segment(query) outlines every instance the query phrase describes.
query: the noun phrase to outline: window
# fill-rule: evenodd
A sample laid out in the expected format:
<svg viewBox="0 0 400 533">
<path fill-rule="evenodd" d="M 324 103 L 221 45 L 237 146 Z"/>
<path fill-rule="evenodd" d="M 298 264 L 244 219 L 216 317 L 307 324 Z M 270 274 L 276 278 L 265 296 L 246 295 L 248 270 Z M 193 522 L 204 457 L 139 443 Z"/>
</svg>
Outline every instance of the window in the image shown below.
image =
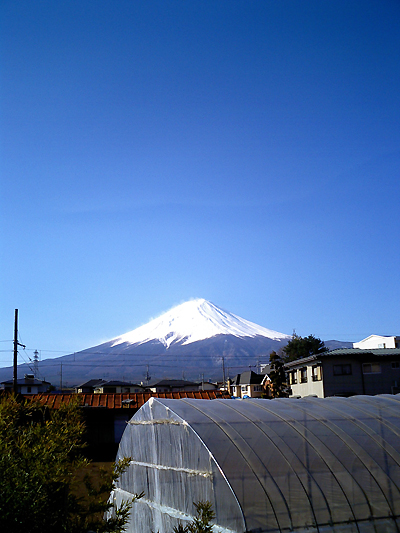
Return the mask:
<svg viewBox="0 0 400 533">
<path fill-rule="evenodd" d="M 295 384 L 297 384 L 297 373 L 296 371 L 293 371 L 289 372 L 289 381 L 290 385 Z"/>
<path fill-rule="evenodd" d="M 386 347 L 386 343 L 379 343 L 378 345 L 378 349 L 382 349 L 381 348 L 385 349 Z"/>
<path fill-rule="evenodd" d="M 307 383 L 307 367 L 304 367 L 300 369 L 300 382 L 303 383 Z"/>
<path fill-rule="evenodd" d="M 242 392 L 247 392 L 248 388 L 248 386 L 246 385 L 241 387 Z"/>
<path fill-rule="evenodd" d="M 363 373 L 366 374 L 381 373 L 381 365 L 377 363 L 364 363 L 363 366 Z"/>
<path fill-rule="evenodd" d="M 312 367 L 312 380 L 315 381 L 321 381 L 322 379 L 322 366 L 320 365 L 316 365 Z"/>
<path fill-rule="evenodd" d="M 254 392 L 258 392 L 262 391 L 262 386 L 260 385 L 255 385 L 254 388 Z"/>
<path fill-rule="evenodd" d="M 351 364 L 336 364 L 338 365 L 333 365 L 333 373 L 335 376 L 344 375 L 352 375 L 352 369 Z"/>
<path fill-rule="evenodd" d="M 392 369 L 400 369 L 400 362 L 396 361 L 397 362 L 393 362 L 391 363 Z"/>
</svg>

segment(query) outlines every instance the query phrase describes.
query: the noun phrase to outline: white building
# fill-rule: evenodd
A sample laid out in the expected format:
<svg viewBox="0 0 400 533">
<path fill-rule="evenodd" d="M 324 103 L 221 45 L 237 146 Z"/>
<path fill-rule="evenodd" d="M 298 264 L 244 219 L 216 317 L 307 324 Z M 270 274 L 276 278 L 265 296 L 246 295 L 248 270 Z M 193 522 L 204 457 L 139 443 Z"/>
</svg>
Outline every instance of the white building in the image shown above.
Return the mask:
<svg viewBox="0 0 400 533">
<path fill-rule="evenodd" d="M 36 379 L 33 374 L 25 374 L 24 378 L 17 379 L 17 392 L 24 395 L 29 394 L 36 394 L 48 392 L 48 391 L 52 383 L 42 380 Z M 2 389 L 8 391 L 12 391 L 14 386 L 13 379 L 4 381 L 0 384 Z"/>
<path fill-rule="evenodd" d="M 353 344 L 353 348 L 366 349 L 366 350 L 370 349 L 395 348 L 400 348 L 400 336 L 387 336 L 371 335 L 366 338 L 360 341 Z"/>
</svg>

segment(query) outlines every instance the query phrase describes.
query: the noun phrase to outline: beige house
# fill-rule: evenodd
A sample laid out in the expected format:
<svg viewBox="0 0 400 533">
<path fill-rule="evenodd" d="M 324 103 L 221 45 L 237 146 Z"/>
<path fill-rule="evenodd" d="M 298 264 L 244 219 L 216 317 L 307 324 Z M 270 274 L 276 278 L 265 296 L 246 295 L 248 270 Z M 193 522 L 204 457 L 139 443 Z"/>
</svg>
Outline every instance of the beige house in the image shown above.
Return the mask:
<svg viewBox="0 0 400 533">
<path fill-rule="evenodd" d="M 247 371 L 237 375 L 233 382 L 231 386 L 233 396 L 241 398 L 247 397 L 252 398 L 261 398 L 264 394 L 263 379 L 264 381 L 265 375 L 263 374 L 257 374 L 252 371 Z"/>
</svg>

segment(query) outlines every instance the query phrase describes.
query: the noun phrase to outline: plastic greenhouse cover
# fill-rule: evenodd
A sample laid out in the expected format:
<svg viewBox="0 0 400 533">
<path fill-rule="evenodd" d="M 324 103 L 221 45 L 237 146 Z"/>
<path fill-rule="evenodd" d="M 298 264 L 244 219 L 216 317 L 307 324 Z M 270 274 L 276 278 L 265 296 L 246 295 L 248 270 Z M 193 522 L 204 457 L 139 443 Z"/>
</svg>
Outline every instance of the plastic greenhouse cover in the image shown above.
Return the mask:
<svg viewBox="0 0 400 533">
<path fill-rule="evenodd" d="M 331 531 L 373 533 L 399 531 L 400 511 L 400 402 L 398 396 L 359 397 L 316 399 L 318 398 L 266 400 L 259 399 L 231 400 L 152 399 L 137 412 L 128 425 L 121 440 L 118 457 L 129 456 L 133 458 L 128 471 L 122 475 L 114 495 L 119 501 L 128 495 L 144 491 L 146 496 L 133 507 L 128 532 L 150 531 L 170 532 L 179 521 L 186 522 L 192 519 L 194 512 L 193 502 L 210 500 L 216 515 L 214 530 L 227 532 L 262 531 Z"/>
</svg>

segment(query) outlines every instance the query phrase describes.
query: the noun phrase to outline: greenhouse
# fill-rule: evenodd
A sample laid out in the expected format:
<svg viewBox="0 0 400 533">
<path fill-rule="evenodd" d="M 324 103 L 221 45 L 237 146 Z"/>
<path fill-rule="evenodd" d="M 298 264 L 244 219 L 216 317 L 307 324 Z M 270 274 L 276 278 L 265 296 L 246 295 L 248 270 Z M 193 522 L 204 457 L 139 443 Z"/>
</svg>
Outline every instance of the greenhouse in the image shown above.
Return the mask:
<svg viewBox="0 0 400 533">
<path fill-rule="evenodd" d="M 127 531 L 138 533 L 171 533 L 178 523 L 187 524 L 195 513 L 193 502 L 210 501 L 216 516 L 213 528 L 214 532 L 332 532 L 387 533 L 400 531 L 400 395 L 368 396 L 264 400 L 260 399 L 229 400 L 151 399 L 135 414 L 126 427 L 119 448 L 118 457 L 131 457 L 130 467 L 121 477 L 113 496 L 119 503 L 133 494 L 143 492 L 145 496 L 133 505 Z"/>
</svg>

